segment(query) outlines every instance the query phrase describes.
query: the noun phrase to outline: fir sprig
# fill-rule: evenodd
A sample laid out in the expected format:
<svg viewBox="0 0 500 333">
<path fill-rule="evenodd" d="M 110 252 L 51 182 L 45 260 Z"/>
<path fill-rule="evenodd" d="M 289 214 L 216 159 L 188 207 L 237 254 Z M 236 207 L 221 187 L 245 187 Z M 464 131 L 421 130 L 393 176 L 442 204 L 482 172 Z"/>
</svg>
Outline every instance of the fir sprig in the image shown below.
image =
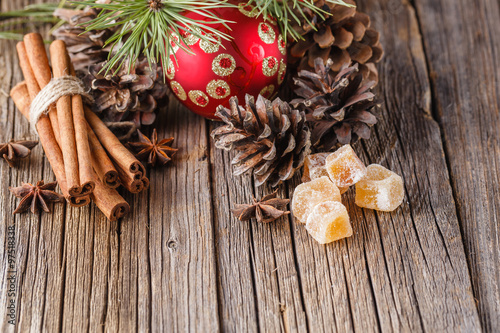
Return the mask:
<svg viewBox="0 0 500 333">
<path fill-rule="evenodd" d="M 27 24 L 32 24 L 36 27 L 47 23 L 52 25 L 52 29 L 56 28 L 64 22 L 53 16 L 54 11 L 59 8 L 65 8 L 78 9 L 78 7 L 76 6 L 67 5 L 66 0 L 62 0 L 58 3 L 52 3 L 34 4 L 28 5 L 21 9 L 3 12 L 0 12 L 0 21 L 2 22 L 0 25 L 0 39 L 22 40 L 26 28 L 22 29 L 18 28 L 22 25 Z"/>
<path fill-rule="evenodd" d="M 12 18 L 21 17 L 43 17 L 41 18 L 53 17 L 52 14 L 55 9 L 60 8 L 65 6 L 65 0 L 55 3 L 32 4 L 26 6 L 22 9 L 9 11 L 5 12 L 0 12 L 0 19 Z M 56 21 L 58 19 L 52 18 Z"/>
<path fill-rule="evenodd" d="M 141 54 L 145 54 L 150 62 L 161 61 L 163 68 L 167 68 L 170 55 L 175 55 L 174 49 L 178 47 L 190 52 L 184 37 L 185 33 L 189 33 L 205 41 L 216 43 L 219 38 L 229 40 L 231 36 L 213 27 L 221 24 L 230 30 L 227 24 L 232 22 L 220 18 L 211 10 L 223 7 L 235 7 L 225 1 L 213 0 L 113 0 L 108 3 L 97 3 L 93 0 L 87 0 L 77 3 L 87 5 L 101 11 L 97 18 L 93 19 L 85 25 L 86 30 L 101 30 L 117 26 L 117 31 L 105 43 L 104 47 L 111 45 L 110 58 L 105 67 L 106 72 L 112 69 L 119 70 L 126 62 L 130 69 Z M 188 18 L 184 15 L 190 12 L 200 15 L 201 19 Z"/>
<path fill-rule="evenodd" d="M 276 20 L 284 37 L 285 41 L 289 35 L 295 40 L 301 40 L 304 38 L 292 27 L 292 22 L 294 21 L 299 24 L 304 20 L 314 28 L 314 25 L 309 20 L 307 16 L 304 12 L 304 9 L 308 9 L 323 19 L 331 14 L 316 5 L 314 0 L 249 0 L 247 4 L 255 6 L 255 8 L 258 12 L 258 16 L 262 16 L 265 18 L 272 17 Z M 347 3 L 342 0 L 325 0 L 326 3 L 342 5 L 344 6 L 353 7 L 353 5 Z"/>
</svg>

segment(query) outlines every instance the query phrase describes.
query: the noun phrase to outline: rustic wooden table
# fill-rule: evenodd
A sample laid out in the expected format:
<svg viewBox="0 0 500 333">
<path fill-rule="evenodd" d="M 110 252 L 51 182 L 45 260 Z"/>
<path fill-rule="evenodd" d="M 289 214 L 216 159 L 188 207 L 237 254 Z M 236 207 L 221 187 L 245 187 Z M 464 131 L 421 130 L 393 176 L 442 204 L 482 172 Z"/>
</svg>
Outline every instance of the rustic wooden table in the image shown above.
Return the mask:
<svg viewBox="0 0 500 333">
<path fill-rule="evenodd" d="M 386 55 L 379 67 L 381 81 L 378 88 L 384 104 L 372 139 L 354 146 L 365 162 L 383 164 L 404 177 L 406 193 L 404 204 L 392 214 L 356 208 L 351 191 L 345 200 L 352 218 L 354 237 L 325 246 L 319 245 L 291 217 L 266 225 L 239 222 L 228 212 L 235 203 L 244 203 L 271 190 L 255 188 L 251 176 L 232 177 L 230 166 L 231 155 L 216 149 L 208 134 L 215 124 L 196 116 L 172 101 L 157 123 L 161 136 L 174 136 L 179 150 L 171 167 L 150 171 L 151 185 L 149 192 L 126 196 L 132 207 L 132 214 L 119 222 L 110 222 L 93 206 L 78 209 L 56 204 L 53 214 L 11 216 L 18 201 L 9 194 L 8 185 L 55 179 L 40 147 L 15 169 L 0 162 L 0 249 L 0 330 L 5 331 L 136 331 L 301 331 L 360 331 L 498 332 L 500 328 L 500 12 L 498 0 L 359 0 L 360 8 L 370 14 L 374 25 L 380 32 Z M 32 138 L 27 122 L 21 117 L 8 97 L 9 89 L 22 79 L 13 42 L 2 41 L 0 45 L 0 142 L 15 138 Z M 1 11 L 23 7 L 29 0 L 0 0 Z M 299 181 L 298 176 L 280 188 L 280 196 L 290 197 Z M 15 236 L 15 244 L 9 244 L 9 231 Z M 8 323 L 14 314 L 16 326 Z"/>
</svg>

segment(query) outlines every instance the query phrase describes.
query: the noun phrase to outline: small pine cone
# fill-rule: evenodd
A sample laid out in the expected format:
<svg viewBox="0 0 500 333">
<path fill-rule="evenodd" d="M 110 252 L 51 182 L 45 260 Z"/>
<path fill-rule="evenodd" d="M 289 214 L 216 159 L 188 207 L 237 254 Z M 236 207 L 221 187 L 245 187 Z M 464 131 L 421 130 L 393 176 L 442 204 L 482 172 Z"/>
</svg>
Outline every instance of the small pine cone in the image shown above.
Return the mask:
<svg viewBox="0 0 500 333">
<path fill-rule="evenodd" d="M 161 67 L 153 63 L 150 66 L 146 58 L 143 57 L 136 61 L 135 65 L 129 73 L 127 63 L 118 71 L 107 74 L 102 70 L 105 62 L 98 63 L 89 67 L 87 75 L 83 79 L 86 87 L 88 87 L 95 100 L 93 107 L 93 111 L 97 113 L 101 113 L 103 120 L 111 125 L 120 122 L 133 122 L 138 129 L 142 125 L 149 125 L 154 122 L 156 115 L 154 112 L 157 107 L 157 101 L 166 97 L 167 92 L 167 88 L 163 80 L 163 72 Z"/>
<path fill-rule="evenodd" d="M 86 23 L 96 18 L 100 11 L 87 6 L 84 10 L 75 10 L 60 8 L 55 10 L 53 15 L 66 22 L 51 33 L 57 40 L 62 40 L 66 43 L 75 71 L 79 72 L 82 71 L 86 73 L 88 66 L 107 60 L 110 50 L 110 46 L 103 48 L 105 41 L 114 33 L 116 29 L 112 28 L 101 30 L 85 31 L 85 27 L 81 25 Z"/>
<path fill-rule="evenodd" d="M 336 76 L 330 75 L 332 60 L 328 59 L 326 67 L 322 58 L 317 58 L 315 62 L 315 72 L 304 70 L 300 71 L 294 81 L 297 88 L 293 91 L 302 98 L 295 99 L 290 102 L 294 107 L 298 107 L 306 112 L 307 121 L 312 131 L 311 140 L 313 147 L 328 151 L 335 147 L 337 143 L 344 144 L 353 143 L 360 138 L 369 139 L 371 128 L 378 120 L 373 113 L 376 105 L 375 96 L 371 91 L 376 82 L 364 80 L 358 69 L 358 63 L 351 66 L 344 66 Z"/>
<path fill-rule="evenodd" d="M 231 162 L 235 165 L 234 174 L 239 175 L 252 170 L 256 178 L 256 182 L 258 186 L 267 182 L 273 187 L 286 180 L 291 178 L 296 170 L 302 167 L 305 158 L 310 152 L 310 132 L 305 123 L 305 113 L 291 108 L 289 104 L 277 98 L 272 102 L 259 95 L 255 103 L 253 96 L 245 95 L 246 107 L 238 106 L 238 101 L 236 97 L 230 98 L 230 110 L 221 106 L 217 109 L 216 115 L 222 119 L 226 124 L 214 130 L 211 134 L 217 148 L 228 150 L 234 149 L 238 151 L 237 156 Z"/>
<path fill-rule="evenodd" d="M 323 19 L 310 10 L 303 9 L 311 25 L 304 19 L 300 25 L 296 23 L 294 29 L 303 36 L 304 40 L 291 43 L 289 50 L 289 62 L 295 63 L 299 70 L 310 70 L 314 68 L 314 62 L 317 57 L 322 58 L 325 63 L 330 58 L 333 62 L 330 68 L 337 73 L 343 65 L 355 62 L 359 64 L 359 69 L 365 79 L 378 82 L 378 72 L 375 65 L 383 57 L 383 50 L 379 40 L 379 32 L 370 27 L 371 22 L 369 16 L 358 11 L 353 7 L 349 7 L 328 3 L 324 0 L 314 2 L 318 7 L 331 14 Z M 346 0 L 346 2 L 355 5 L 354 0 Z"/>
</svg>

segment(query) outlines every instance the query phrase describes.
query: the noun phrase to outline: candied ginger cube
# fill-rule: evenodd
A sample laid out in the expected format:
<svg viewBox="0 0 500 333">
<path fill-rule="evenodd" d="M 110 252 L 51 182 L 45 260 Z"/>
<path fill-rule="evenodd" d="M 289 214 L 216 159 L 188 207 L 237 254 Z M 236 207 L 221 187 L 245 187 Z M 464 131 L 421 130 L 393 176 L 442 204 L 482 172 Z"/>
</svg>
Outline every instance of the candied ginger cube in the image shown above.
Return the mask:
<svg viewBox="0 0 500 333">
<path fill-rule="evenodd" d="M 330 153 L 318 153 L 307 156 L 304 162 L 304 167 L 303 171 L 302 182 L 307 182 L 323 176 L 329 176 L 325 168 L 325 161 L 327 157 Z"/>
<path fill-rule="evenodd" d="M 294 216 L 302 223 L 306 223 L 308 215 L 317 204 L 327 201 L 341 201 L 339 189 L 331 182 L 329 178 L 325 176 L 313 180 L 309 182 L 298 185 L 294 192 L 292 200 L 292 211 Z"/>
<path fill-rule="evenodd" d="M 321 244 L 325 244 L 344 238 L 352 236 L 353 233 L 348 213 L 346 208 L 342 203 L 335 201 L 328 201 L 316 205 L 307 219 L 306 229 L 313 238 Z"/>
<path fill-rule="evenodd" d="M 340 194 L 343 194 L 348 191 L 350 187 L 339 187 Z"/>
<path fill-rule="evenodd" d="M 366 168 L 362 161 L 358 157 L 350 145 L 344 145 L 336 151 L 329 155 L 326 159 L 326 169 L 332 182 L 339 187 L 343 188 L 352 186 L 364 177 L 366 173 Z"/>
<path fill-rule="evenodd" d="M 361 207 L 382 211 L 393 211 L 401 204 L 404 198 L 404 187 L 402 178 L 395 173 L 378 164 L 372 164 L 367 167 L 367 173 L 364 179 L 363 179 L 356 184 L 355 204 Z"/>
</svg>

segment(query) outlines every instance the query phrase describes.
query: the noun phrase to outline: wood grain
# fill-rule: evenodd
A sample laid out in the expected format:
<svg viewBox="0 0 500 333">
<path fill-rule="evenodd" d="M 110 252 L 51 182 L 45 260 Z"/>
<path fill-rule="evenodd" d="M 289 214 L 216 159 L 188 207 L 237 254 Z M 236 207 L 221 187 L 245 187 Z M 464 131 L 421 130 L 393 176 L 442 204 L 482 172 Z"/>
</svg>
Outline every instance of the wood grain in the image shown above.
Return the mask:
<svg viewBox="0 0 500 333">
<path fill-rule="evenodd" d="M 434 115 L 440 123 L 454 192 L 474 288 L 483 327 L 487 331 L 500 331 L 500 120 L 500 25 L 500 5 L 498 1 L 483 1 L 445 0 L 437 2 L 430 0 L 415 0 L 418 13 L 433 87 Z"/>
<path fill-rule="evenodd" d="M 151 327 L 153 331 L 173 330 L 216 331 L 219 325 L 218 312 L 214 234 L 212 219 L 212 210 L 208 152 L 208 142 L 206 122 L 175 102 L 172 97 L 168 115 L 162 114 L 159 119 L 160 129 L 158 136 L 163 137 L 175 137 L 175 145 L 179 150 L 175 156 L 175 161 L 172 166 L 165 169 L 157 169 L 151 173 L 151 178 L 149 211 L 142 214 L 143 218 L 149 214 L 149 247 L 151 278 Z"/>
<path fill-rule="evenodd" d="M 354 189 L 342 196 L 352 219 L 354 237 L 328 245 L 318 245 L 290 215 L 268 225 L 238 221 L 229 211 L 237 203 L 246 203 L 273 191 L 269 188 L 255 188 L 252 176 L 233 177 L 230 163 L 232 154 L 216 149 L 208 133 L 219 124 L 196 117 L 171 98 L 167 111 L 162 111 L 156 124 L 160 137 L 175 137 L 174 146 L 180 149 L 169 166 L 150 171 L 151 189 L 138 195 L 122 193 L 131 207 L 131 215 L 110 223 L 93 205 L 77 209 L 62 204 L 53 206 L 54 214 L 10 215 L 19 201 L 11 196 L 7 186 L 17 186 L 23 181 L 51 180 L 55 179 L 40 147 L 36 147 L 31 156 L 12 169 L 0 160 L 0 248 L 7 249 L 8 227 L 15 226 L 16 326 L 7 323 L 8 285 L 8 252 L 0 256 L 0 328 L 2 332 L 166 331 L 289 332 L 421 332 L 458 332 L 497 331 L 499 327 L 499 192 L 499 115 L 500 75 L 498 70 L 500 9 L 494 0 L 477 0 L 474 6 L 464 0 L 378 1 L 358 0 L 360 9 L 370 14 L 373 26 L 380 31 L 386 55 L 379 65 L 380 77 L 379 91 L 383 104 L 372 139 L 355 144 L 355 149 L 366 163 L 382 163 L 405 178 L 406 201 L 393 213 L 379 213 L 354 206 Z M 28 125 L 7 97 L 9 89 L 22 78 L 12 42 L 0 41 L 0 143 L 13 138 L 32 138 Z M 279 196 L 292 198 L 299 175 L 280 187 Z M 0 1 L 1 11 L 23 7 L 29 0 Z M 468 23 L 457 28 L 459 18 Z"/>
</svg>

